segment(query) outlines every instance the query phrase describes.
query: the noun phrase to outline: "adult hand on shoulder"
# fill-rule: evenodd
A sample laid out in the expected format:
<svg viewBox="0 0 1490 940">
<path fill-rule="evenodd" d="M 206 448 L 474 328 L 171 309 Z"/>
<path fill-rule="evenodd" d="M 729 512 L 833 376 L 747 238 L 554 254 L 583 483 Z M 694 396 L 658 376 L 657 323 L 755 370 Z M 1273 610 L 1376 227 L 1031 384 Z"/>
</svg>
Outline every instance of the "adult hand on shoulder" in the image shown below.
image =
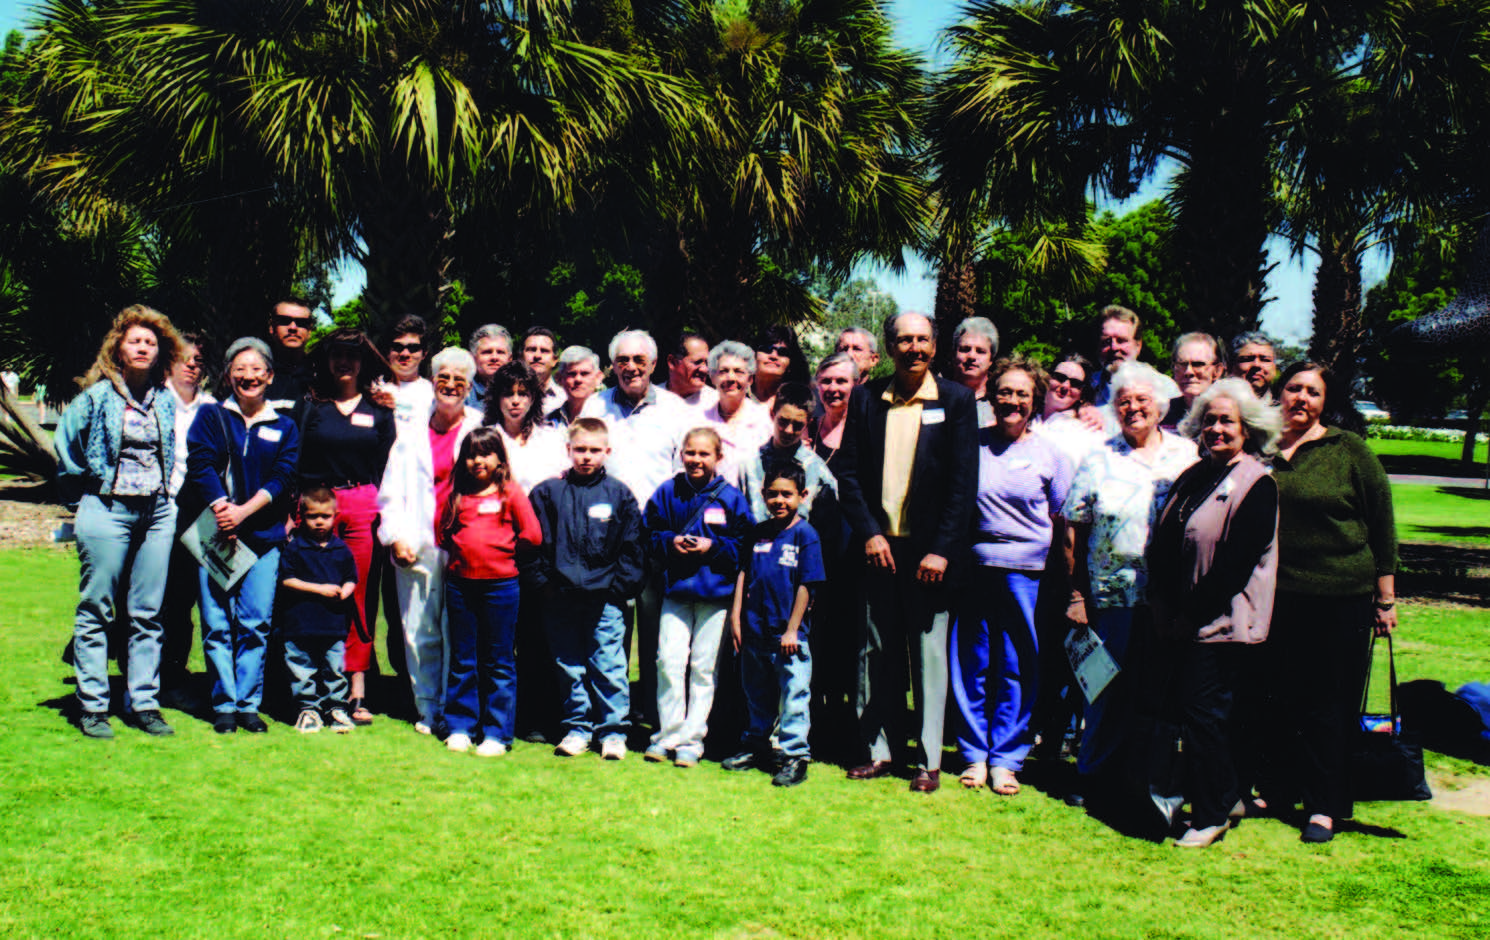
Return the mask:
<svg viewBox="0 0 1490 940">
<path fill-rule="evenodd" d="M 942 583 L 949 562 L 945 557 L 934 554 L 927 554 L 921 561 L 916 574 L 917 580 L 926 585 L 936 585 Z"/>
<path fill-rule="evenodd" d="M 876 568 L 887 569 L 893 574 L 895 570 L 895 564 L 888 540 L 885 536 L 876 534 L 865 543 L 865 556 L 869 565 Z"/>
<path fill-rule="evenodd" d="M 1106 424 L 1100 409 L 1089 403 L 1083 403 L 1077 409 L 1076 416 L 1081 423 L 1089 429 L 1098 432 L 1105 432 Z"/>
</svg>

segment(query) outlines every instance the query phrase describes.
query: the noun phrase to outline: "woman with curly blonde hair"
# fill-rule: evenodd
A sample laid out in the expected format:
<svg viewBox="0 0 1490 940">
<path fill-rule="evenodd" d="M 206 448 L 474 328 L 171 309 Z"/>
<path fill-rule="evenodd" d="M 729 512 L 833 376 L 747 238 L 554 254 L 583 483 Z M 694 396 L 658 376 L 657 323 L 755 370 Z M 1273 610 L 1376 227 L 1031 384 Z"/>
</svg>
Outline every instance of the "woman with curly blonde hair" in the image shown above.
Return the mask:
<svg viewBox="0 0 1490 940">
<path fill-rule="evenodd" d="M 64 411 L 54 436 L 63 498 L 78 509 L 75 523 L 81 568 L 80 593 L 74 625 L 74 654 L 81 729 L 88 737 L 109 738 L 108 628 L 116 618 L 115 598 L 126 598 L 128 707 L 139 729 L 156 736 L 174 733 L 160 715 L 158 701 L 162 630 L 161 609 L 177 511 L 169 485 L 175 461 L 174 399 L 164 388 L 165 379 L 181 348 L 181 340 L 165 315 L 143 305 L 131 305 L 118 314 L 91 368 L 79 382 L 85 389 Z"/>
</svg>

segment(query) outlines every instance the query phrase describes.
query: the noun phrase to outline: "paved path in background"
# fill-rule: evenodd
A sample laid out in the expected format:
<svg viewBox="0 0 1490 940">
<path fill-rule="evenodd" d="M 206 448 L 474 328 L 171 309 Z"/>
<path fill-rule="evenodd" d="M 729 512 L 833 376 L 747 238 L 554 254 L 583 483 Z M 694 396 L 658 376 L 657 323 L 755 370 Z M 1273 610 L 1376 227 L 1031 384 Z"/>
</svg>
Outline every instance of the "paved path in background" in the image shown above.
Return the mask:
<svg viewBox="0 0 1490 940">
<path fill-rule="evenodd" d="M 1485 488 L 1486 484 L 1484 478 L 1474 477 L 1452 477 L 1410 474 L 1390 474 L 1389 479 L 1392 484 L 1427 485 L 1450 487 Z"/>
</svg>

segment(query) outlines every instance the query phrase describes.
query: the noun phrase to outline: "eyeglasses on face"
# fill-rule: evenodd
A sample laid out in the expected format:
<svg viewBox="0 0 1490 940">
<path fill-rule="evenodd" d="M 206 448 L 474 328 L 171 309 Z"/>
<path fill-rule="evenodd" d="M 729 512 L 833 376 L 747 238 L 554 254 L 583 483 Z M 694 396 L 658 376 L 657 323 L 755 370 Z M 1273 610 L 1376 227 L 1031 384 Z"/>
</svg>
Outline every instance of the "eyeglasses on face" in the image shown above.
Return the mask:
<svg viewBox="0 0 1490 940">
<path fill-rule="evenodd" d="M 390 344 L 390 351 L 394 353 L 417 353 L 422 351 L 423 347 L 422 343 L 408 343 L 394 342 Z"/>
<path fill-rule="evenodd" d="M 1063 384 L 1074 390 L 1079 390 L 1083 383 L 1083 380 L 1064 373 L 1055 372 L 1050 374 L 1049 380 L 1052 385 L 1057 384 Z"/>
<path fill-rule="evenodd" d="M 762 347 L 756 351 L 764 354 L 771 355 L 782 358 L 789 358 L 791 354 L 790 348 L 784 344 L 771 345 L 771 346 Z"/>
<path fill-rule="evenodd" d="M 274 326 L 284 328 L 295 328 L 307 331 L 310 327 L 311 317 L 294 316 L 281 314 L 274 314 L 273 318 Z"/>
</svg>

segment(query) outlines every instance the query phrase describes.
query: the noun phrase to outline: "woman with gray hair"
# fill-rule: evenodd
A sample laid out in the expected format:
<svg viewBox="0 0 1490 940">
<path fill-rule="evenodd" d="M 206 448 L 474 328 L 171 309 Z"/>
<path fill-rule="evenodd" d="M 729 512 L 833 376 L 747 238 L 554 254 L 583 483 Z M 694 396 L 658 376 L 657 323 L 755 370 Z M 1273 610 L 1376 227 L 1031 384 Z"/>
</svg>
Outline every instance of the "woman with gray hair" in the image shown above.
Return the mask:
<svg viewBox="0 0 1490 940">
<path fill-rule="evenodd" d="M 709 373 L 719 396 L 718 401 L 704 412 L 703 421 L 720 435 L 721 443 L 721 456 L 716 473 L 732 485 L 738 485 L 741 462 L 744 458 L 757 452 L 771 436 L 773 427 L 769 409 L 764 405 L 749 398 L 756 369 L 756 352 L 743 343 L 727 340 L 716 345 L 709 354 Z"/>
<path fill-rule="evenodd" d="M 1186 758 L 1183 791 L 1192 807 L 1188 830 L 1174 843 L 1178 847 L 1204 847 L 1220 839 L 1230 826 L 1230 814 L 1250 801 L 1255 753 L 1252 730 L 1257 726 L 1246 680 L 1251 649 L 1268 637 L 1277 580 L 1278 486 L 1259 458 L 1275 453 L 1282 421 L 1277 411 L 1259 402 L 1246 380 L 1231 378 L 1219 380 L 1197 396 L 1179 430 L 1198 443 L 1202 458 L 1177 478 L 1156 524 L 1149 551 L 1150 589 L 1159 654 L 1155 659 L 1167 675 L 1171 715 L 1177 720 Z"/>
<path fill-rule="evenodd" d="M 1091 778 L 1121 747 L 1132 709 L 1130 700 L 1137 685 L 1128 667 L 1142 658 L 1130 645 L 1130 639 L 1147 635 L 1149 618 L 1147 550 L 1151 528 L 1174 480 L 1198 458 L 1194 442 L 1162 431 L 1159 425 L 1169 401 L 1159 393 L 1166 384 L 1152 366 L 1130 361 L 1121 365 L 1111 379 L 1112 398 L 1121 431 L 1085 457 L 1076 472 L 1061 513 L 1068 524 L 1065 553 L 1072 586 L 1066 615 L 1073 624 L 1090 625 L 1121 671 L 1085 710 L 1085 726 L 1077 763 L 1078 772 Z"/>
<path fill-rule="evenodd" d="M 379 542 L 391 548 L 396 594 L 404 625 L 406 662 L 417 710 L 416 731 L 430 735 L 441 725 L 446 669 L 445 552 L 439 547 L 435 529 L 437 507 L 443 505 L 451 490 L 455 461 L 461 441 L 482 423 L 482 412 L 464 404 L 477 370 L 473 357 L 464 349 L 449 346 L 430 361 L 435 395 L 426 420 L 401 423 L 377 492 Z"/>
<path fill-rule="evenodd" d="M 273 375 L 273 360 L 267 344 L 253 337 L 237 339 L 227 350 L 224 373 L 231 395 L 220 404 L 204 405 L 188 433 L 187 485 L 196 499 L 193 509 L 207 506 L 215 517 L 218 539 L 238 540 L 258 557 L 248 572 L 230 588 L 219 584 L 204 565 L 200 573 L 202 633 L 206 664 L 213 683 L 211 696 L 215 732 L 226 735 L 240 728 L 255 734 L 269 730 L 259 714 L 263 693 L 266 651 L 277 585 L 280 549 L 284 543 L 300 448 L 299 428 L 289 415 L 279 414 L 266 398 Z"/>
</svg>

